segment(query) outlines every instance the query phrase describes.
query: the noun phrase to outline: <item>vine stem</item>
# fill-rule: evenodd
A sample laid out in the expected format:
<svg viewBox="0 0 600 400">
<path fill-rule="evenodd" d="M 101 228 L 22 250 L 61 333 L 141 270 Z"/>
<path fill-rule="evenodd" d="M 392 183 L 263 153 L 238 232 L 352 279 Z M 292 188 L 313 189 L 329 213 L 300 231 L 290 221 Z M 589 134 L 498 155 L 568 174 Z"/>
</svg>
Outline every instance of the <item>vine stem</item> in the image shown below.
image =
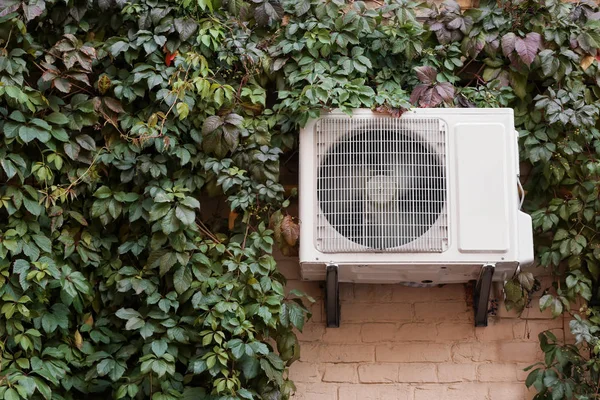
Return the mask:
<svg viewBox="0 0 600 400">
<path fill-rule="evenodd" d="M 246 224 L 246 228 L 244 236 L 244 239 L 242 245 L 242 249 L 245 249 L 246 245 L 246 241 L 248 236 L 250 225 L 251 224 Z"/>
<path fill-rule="evenodd" d="M 85 172 L 81 175 L 73 182 L 68 186 L 66 190 L 67 192 L 70 190 L 77 184 L 86 176 L 88 175 L 92 168 L 96 163 L 98 159 L 102 154 L 102 150 L 107 150 L 109 149 L 105 147 L 101 147 L 103 148 L 100 148 L 94 159 L 90 165 Z"/>
<path fill-rule="evenodd" d="M 158 136 L 161 137 L 163 136 L 164 125 L 165 125 L 167 118 L 177 103 L 177 97 L 173 102 L 173 103 L 169 108 L 167 112 L 162 120 L 160 130 Z M 188 74 L 189 74 L 189 70 L 191 67 L 191 63 L 186 70 L 185 72 L 184 81 L 187 80 Z M 177 90 L 177 94 L 179 95 L 179 91 L 183 89 L 184 89 L 183 85 L 181 88 Z"/>
<path fill-rule="evenodd" d="M 464 72 L 464 70 L 475 60 L 472 58 L 461 68 L 462 69 L 458 71 L 456 75 L 458 76 L 459 75 L 463 72 Z"/>
<path fill-rule="evenodd" d="M 10 29 L 9 33 L 5 46 L 4 45 L 3 49 L 5 53 L 7 50 L 7 48 L 10 42 L 13 30 L 13 28 L 15 27 L 11 26 L 11 31 Z"/>
<path fill-rule="evenodd" d="M 200 229 L 202 233 L 206 234 L 210 239 L 217 243 L 222 244 L 222 241 L 217 238 L 206 226 L 201 220 L 197 220 L 196 226 Z M 235 257 L 231 251 L 226 248 L 225 250 L 228 255 L 233 259 L 235 259 Z"/>
</svg>

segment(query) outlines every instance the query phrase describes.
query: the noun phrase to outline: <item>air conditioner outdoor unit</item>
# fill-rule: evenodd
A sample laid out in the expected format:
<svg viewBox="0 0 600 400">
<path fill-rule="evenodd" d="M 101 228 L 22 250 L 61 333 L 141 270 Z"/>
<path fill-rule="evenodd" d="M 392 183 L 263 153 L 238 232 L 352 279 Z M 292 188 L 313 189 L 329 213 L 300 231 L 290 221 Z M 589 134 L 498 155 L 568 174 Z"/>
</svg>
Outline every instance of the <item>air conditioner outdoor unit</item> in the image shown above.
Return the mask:
<svg viewBox="0 0 600 400">
<path fill-rule="evenodd" d="M 363 109 L 355 110 L 351 116 L 338 111 L 326 113 L 308 123 L 300 135 L 300 218 L 301 222 L 300 259 L 302 278 L 308 280 L 326 280 L 327 325 L 339 326 L 338 282 L 399 283 L 410 285 L 433 285 L 476 281 L 475 324 L 487 324 L 487 302 L 492 281 L 509 280 L 518 268 L 533 261 L 532 218 L 520 211 L 518 137 L 514 127 L 513 109 L 414 109 L 397 118 Z"/>
</svg>

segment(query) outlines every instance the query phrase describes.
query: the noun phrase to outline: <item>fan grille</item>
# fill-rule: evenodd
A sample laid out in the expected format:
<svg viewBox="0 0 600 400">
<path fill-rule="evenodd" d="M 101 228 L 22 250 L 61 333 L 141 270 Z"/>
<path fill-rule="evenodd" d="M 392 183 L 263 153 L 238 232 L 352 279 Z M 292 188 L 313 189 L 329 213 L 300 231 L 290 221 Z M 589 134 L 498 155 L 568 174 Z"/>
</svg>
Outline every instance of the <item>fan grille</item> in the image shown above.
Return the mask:
<svg viewBox="0 0 600 400">
<path fill-rule="evenodd" d="M 397 118 L 385 117 L 370 119 L 356 118 L 328 118 L 317 121 L 317 199 L 319 207 L 317 218 L 317 248 L 323 252 L 441 252 L 446 249 L 448 236 L 446 203 L 447 195 L 446 172 L 446 127 L 444 122 L 436 118 Z"/>
</svg>

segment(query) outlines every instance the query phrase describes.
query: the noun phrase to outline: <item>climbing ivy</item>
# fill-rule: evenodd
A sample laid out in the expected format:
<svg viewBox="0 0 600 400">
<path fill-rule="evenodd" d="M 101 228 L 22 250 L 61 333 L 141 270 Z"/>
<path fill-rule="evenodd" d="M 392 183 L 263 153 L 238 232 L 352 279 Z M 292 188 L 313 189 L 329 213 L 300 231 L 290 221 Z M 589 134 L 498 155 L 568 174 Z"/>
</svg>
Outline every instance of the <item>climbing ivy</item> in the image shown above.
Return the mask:
<svg viewBox="0 0 600 400">
<path fill-rule="evenodd" d="M 308 314 L 299 292 L 286 292 L 272 254 L 276 237 L 289 253 L 298 240 L 298 223 L 284 212 L 289 201 L 279 180 L 279 154 L 293 146 L 293 136 L 279 128 L 266 91 L 270 59 L 263 41 L 274 33 L 272 16 L 278 5 L 232 3 L 224 10 L 221 5 L 208 1 L 0 1 L 0 124 L 3 133 L 0 140 L 0 338 L 1 364 L 0 398 L 14 399 L 284 399 L 294 390 L 286 369 L 300 354 L 294 329 L 301 330 Z M 270 214 L 281 216 L 269 226 Z"/>
<path fill-rule="evenodd" d="M 541 307 L 574 315 L 570 326 L 577 343 L 564 346 L 550 331 L 539 336 L 546 361 L 533 368 L 526 383 L 538 391 L 537 399 L 598 399 L 600 308 L 595 307 L 594 285 L 600 277 L 600 239 L 596 234 L 600 220 L 600 133 L 596 123 L 600 109 L 600 13 L 594 1 L 563 3 L 557 0 L 482 0 L 480 8 L 463 11 L 455 1 L 432 5 L 410 0 L 387 0 L 368 3 L 333 0 L 0 0 L 0 221 L 0 396 L 6 399 L 225 399 L 288 399 L 294 388 L 286 369 L 301 354 L 295 332 L 303 328 L 311 299 L 296 291 L 287 292 L 273 256 L 275 246 L 285 255 L 295 255 L 300 223 L 287 209 L 294 194 L 278 182 L 283 163 L 296 149 L 298 128 L 324 108 L 352 109 L 366 107 L 397 116 L 410 107 L 513 107 L 521 140 L 527 208 L 534 220 L 538 262 L 554 275 L 553 285 L 541 288 L 531 273 L 522 272 L 506 285 L 507 306 L 525 308 L 533 292 L 542 289 Z M 579 297 L 591 302 L 579 310 L 569 308 Z"/>
</svg>

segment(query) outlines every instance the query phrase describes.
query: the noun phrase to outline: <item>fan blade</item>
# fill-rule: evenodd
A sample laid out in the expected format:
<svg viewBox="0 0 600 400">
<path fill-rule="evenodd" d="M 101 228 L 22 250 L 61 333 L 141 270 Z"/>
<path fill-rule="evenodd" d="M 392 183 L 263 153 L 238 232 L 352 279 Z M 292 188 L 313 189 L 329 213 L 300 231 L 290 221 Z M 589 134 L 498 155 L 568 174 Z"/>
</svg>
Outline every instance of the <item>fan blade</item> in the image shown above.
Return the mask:
<svg viewBox="0 0 600 400">
<path fill-rule="evenodd" d="M 365 210 L 365 245 L 374 249 L 383 250 L 396 247 L 402 244 L 403 237 L 403 228 L 407 225 L 406 215 L 400 213 L 397 200 L 380 204 L 369 202 Z"/>
<path fill-rule="evenodd" d="M 363 130 L 346 136 L 329 148 L 319 167 L 317 196 L 322 213 L 333 229 L 350 241 L 369 248 L 383 251 L 408 244 L 419 238 L 433 226 L 443 209 L 445 201 L 445 182 L 443 161 L 437 154 L 419 135 L 406 132 L 396 132 L 372 130 Z"/>
</svg>

